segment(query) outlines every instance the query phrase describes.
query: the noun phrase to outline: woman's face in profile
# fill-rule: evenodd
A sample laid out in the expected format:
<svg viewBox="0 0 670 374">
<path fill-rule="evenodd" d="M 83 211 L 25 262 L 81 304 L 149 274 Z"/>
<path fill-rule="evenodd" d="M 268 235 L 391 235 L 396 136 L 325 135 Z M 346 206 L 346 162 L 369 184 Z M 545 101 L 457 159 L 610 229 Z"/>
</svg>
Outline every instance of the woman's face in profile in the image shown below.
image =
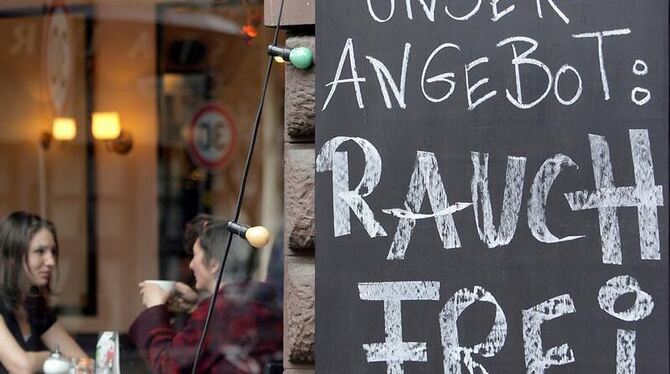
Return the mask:
<svg viewBox="0 0 670 374">
<path fill-rule="evenodd" d="M 193 257 L 188 267 L 193 271 L 196 281 L 195 286 L 196 290 L 204 290 L 211 291 L 210 288 L 215 279 L 214 274 L 216 268 L 210 264 L 209 267 L 206 263 L 204 251 L 200 245 L 200 241 L 198 238 L 193 247 Z"/>
<path fill-rule="evenodd" d="M 53 272 L 56 264 L 57 250 L 54 238 L 49 230 L 42 228 L 32 238 L 29 245 L 25 266 L 26 274 L 28 279 L 33 286 L 43 287 L 49 284 Z"/>
</svg>

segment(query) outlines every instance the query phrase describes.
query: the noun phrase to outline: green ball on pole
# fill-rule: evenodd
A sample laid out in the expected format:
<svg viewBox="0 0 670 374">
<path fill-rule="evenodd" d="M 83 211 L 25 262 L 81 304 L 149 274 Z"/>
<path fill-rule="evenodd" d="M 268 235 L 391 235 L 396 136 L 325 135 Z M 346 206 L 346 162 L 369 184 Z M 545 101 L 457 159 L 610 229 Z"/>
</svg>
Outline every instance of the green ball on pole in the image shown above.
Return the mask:
<svg viewBox="0 0 670 374">
<path fill-rule="evenodd" d="M 303 69 L 307 69 L 312 66 L 313 60 L 313 53 L 310 48 L 304 47 L 296 47 L 291 50 L 289 56 L 289 60 L 296 68 Z"/>
</svg>

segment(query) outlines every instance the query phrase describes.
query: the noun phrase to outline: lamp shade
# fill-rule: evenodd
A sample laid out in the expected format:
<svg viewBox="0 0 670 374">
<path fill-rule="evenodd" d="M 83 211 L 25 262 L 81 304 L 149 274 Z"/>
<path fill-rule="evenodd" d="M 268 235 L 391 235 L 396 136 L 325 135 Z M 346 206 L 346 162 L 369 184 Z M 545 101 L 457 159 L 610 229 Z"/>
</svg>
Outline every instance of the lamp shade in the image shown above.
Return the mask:
<svg viewBox="0 0 670 374">
<path fill-rule="evenodd" d="M 118 112 L 94 112 L 92 120 L 92 133 L 94 137 L 99 140 L 112 140 L 118 138 L 121 132 L 119 116 Z"/>
<path fill-rule="evenodd" d="M 52 135 L 54 139 L 61 141 L 66 141 L 73 140 L 76 135 L 76 123 L 73 118 L 63 117 L 57 117 L 53 120 L 52 127 Z"/>
</svg>

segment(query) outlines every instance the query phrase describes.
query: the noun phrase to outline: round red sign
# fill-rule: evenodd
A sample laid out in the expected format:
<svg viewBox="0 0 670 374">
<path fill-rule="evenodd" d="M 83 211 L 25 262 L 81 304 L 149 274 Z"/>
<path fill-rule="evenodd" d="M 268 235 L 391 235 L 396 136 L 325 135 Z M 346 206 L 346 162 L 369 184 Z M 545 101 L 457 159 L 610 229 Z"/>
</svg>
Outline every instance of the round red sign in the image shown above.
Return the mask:
<svg viewBox="0 0 670 374">
<path fill-rule="evenodd" d="M 237 132 L 232 118 L 220 103 L 207 103 L 196 111 L 189 126 L 188 137 L 188 149 L 192 159 L 196 164 L 204 168 L 211 169 L 215 169 L 223 167 L 227 162 L 232 154 L 236 142 Z"/>
</svg>

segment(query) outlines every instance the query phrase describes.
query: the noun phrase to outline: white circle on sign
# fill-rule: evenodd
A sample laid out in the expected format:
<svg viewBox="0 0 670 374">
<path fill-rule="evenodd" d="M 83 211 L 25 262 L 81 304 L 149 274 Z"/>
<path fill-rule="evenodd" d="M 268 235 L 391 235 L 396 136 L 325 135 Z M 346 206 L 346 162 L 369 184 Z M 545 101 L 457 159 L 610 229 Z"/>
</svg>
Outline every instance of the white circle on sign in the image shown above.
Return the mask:
<svg viewBox="0 0 670 374">
<path fill-rule="evenodd" d="M 646 63 L 642 60 L 636 59 L 632 70 L 634 74 L 639 76 L 644 75 L 646 75 L 648 71 L 648 67 Z"/>
<path fill-rule="evenodd" d="M 45 60 L 46 64 L 45 70 L 46 74 L 47 86 L 50 94 L 51 100 L 58 113 L 62 113 L 64 104 L 66 100 L 73 74 L 73 59 L 71 43 L 71 33 L 66 11 L 64 7 L 60 6 L 54 8 L 47 20 L 47 27 L 45 28 L 46 56 Z"/>
<path fill-rule="evenodd" d="M 188 149 L 192 159 L 197 165 L 207 169 L 215 169 L 223 167 L 227 162 L 232 154 L 236 142 L 237 134 L 235 125 L 231 117 L 221 104 L 215 103 L 208 103 L 199 109 L 195 114 L 189 126 L 188 137 Z"/>
</svg>

